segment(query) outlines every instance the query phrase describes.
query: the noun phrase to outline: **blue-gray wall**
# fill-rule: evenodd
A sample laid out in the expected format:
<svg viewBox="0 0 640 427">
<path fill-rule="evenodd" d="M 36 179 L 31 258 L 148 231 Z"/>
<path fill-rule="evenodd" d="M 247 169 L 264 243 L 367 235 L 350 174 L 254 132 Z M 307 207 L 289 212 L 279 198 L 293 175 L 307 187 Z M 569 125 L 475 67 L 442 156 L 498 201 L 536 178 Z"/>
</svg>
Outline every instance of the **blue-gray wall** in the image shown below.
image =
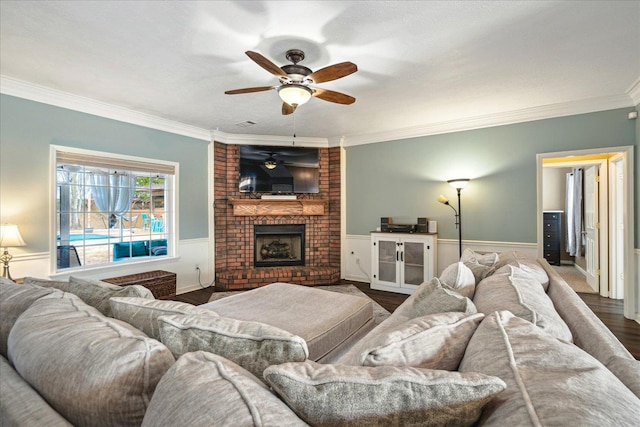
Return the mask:
<svg viewBox="0 0 640 427">
<path fill-rule="evenodd" d="M 47 252 L 49 241 L 49 213 L 50 187 L 49 164 L 50 144 L 88 149 L 105 152 L 179 162 L 180 166 L 179 185 L 179 239 L 208 238 L 207 141 L 200 140 L 95 116 L 10 96 L 0 95 L 0 221 L 18 224 L 22 235 L 28 245 L 25 251 L 30 253 Z"/>
<path fill-rule="evenodd" d="M 473 130 L 348 147 L 346 149 L 346 164 L 347 234 L 365 235 L 379 226 L 380 217 L 391 216 L 396 223 L 416 223 L 416 218 L 425 216 L 438 221 L 439 238 L 457 239 L 453 210 L 437 202 L 438 195 L 443 194 L 457 207 L 456 191 L 445 182 L 453 178 L 470 178 L 471 182 L 462 192 L 463 239 L 470 240 L 535 243 L 537 239 L 537 209 L 536 154 L 543 153 L 620 146 L 635 146 L 635 172 L 634 179 L 637 184 L 640 159 L 636 122 L 627 118 L 630 108 Z M 635 207 L 636 248 L 639 240 L 640 228 L 638 222 L 639 205 L 636 186 Z"/>
</svg>

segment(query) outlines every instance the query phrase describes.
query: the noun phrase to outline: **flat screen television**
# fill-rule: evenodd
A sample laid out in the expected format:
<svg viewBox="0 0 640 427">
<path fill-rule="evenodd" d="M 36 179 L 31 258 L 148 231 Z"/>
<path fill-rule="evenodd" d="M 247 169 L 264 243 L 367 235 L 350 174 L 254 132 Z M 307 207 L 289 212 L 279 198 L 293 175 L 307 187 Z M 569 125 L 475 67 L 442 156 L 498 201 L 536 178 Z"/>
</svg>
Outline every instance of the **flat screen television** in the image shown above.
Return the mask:
<svg viewBox="0 0 640 427">
<path fill-rule="evenodd" d="M 260 192 L 276 194 L 299 193 L 319 193 L 319 148 L 296 147 L 240 145 L 239 150 L 240 163 L 239 182 L 239 192 Z"/>
</svg>

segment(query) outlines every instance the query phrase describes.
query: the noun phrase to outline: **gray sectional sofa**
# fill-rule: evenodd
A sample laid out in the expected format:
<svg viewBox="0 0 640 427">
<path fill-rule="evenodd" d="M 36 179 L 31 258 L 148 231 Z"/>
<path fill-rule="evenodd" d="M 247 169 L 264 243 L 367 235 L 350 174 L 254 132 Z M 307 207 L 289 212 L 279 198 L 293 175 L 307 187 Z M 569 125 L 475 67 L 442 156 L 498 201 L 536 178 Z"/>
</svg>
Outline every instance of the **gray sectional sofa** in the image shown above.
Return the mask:
<svg viewBox="0 0 640 427">
<path fill-rule="evenodd" d="M 300 307 L 283 306 L 277 322 L 233 318 L 234 297 L 225 298 L 226 302 L 198 307 L 175 301 L 155 300 L 148 290 L 140 286 L 117 287 L 103 282 L 72 278 L 67 283 L 27 278 L 21 285 L 0 278 L 0 425 L 211 426 L 384 425 L 637 426 L 640 419 L 640 365 L 544 260 L 530 261 L 517 254 L 479 254 L 466 250 L 461 261 L 448 267 L 439 278 L 426 282 L 384 321 L 372 329 L 366 302 L 351 300 L 343 305 L 339 297 L 317 312 L 346 310 L 344 315 L 323 332 L 316 323 L 306 328 L 287 328 L 286 315 L 300 316 Z M 266 302 L 270 293 L 268 286 L 239 296 Z M 288 287 L 274 286 L 274 296 Z M 311 305 L 318 293 L 305 300 Z"/>
</svg>

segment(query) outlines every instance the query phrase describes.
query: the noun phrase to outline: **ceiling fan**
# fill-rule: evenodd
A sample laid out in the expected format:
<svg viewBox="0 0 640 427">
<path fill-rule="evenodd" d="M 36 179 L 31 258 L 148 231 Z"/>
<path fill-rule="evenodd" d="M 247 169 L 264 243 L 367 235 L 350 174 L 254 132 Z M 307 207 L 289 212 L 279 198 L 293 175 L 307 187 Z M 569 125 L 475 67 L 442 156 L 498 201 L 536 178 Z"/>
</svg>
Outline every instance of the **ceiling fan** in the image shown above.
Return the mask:
<svg viewBox="0 0 640 427">
<path fill-rule="evenodd" d="M 305 58 L 304 52 L 299 49 L 291 49 L 286 52 L 286 58 L 293 63 L 279 67 L 259 53 L 250 51 L 245 52 L 247 56 L 260 66 L 279 78 L 280 86 L 266 86 L 247 88 L 225 91 L 225 94 L 240 94 L 264 91 L 275 89 L 283 101 L 282 110 L 283 115 L 292 114 L 298 106 L 307 102 L 312 96 L 330 102 L 347 105 L 356 102 L 354 97 L 338 92 L 309 86 L 315 84 L 335 80 L 347 76 L 357 71 L 357 65 L 350 62 L 343 62 L 320 69 L 314 72 L 310 68 L 297 64 Z"/>
</svg>

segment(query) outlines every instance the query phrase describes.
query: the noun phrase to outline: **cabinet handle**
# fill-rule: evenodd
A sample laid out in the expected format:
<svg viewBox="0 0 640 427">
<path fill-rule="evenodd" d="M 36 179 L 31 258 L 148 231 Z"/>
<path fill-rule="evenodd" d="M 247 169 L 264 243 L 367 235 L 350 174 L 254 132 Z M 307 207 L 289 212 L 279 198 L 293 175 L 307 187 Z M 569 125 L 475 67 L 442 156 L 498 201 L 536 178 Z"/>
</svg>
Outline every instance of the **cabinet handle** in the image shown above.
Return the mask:
<svg viewBox="0 0 640 427">
<path fill-rule="evenodd" d="M 399 253 L 401 252 L 397 251 L 396 254 L 396 260 L 399 261 Z"/>
<path fill-rule="evenodd" d="M 403 256 L 403 252 L 400 252 L 400 258 L 403 263 L 404 261 Z"/>
</svg>

